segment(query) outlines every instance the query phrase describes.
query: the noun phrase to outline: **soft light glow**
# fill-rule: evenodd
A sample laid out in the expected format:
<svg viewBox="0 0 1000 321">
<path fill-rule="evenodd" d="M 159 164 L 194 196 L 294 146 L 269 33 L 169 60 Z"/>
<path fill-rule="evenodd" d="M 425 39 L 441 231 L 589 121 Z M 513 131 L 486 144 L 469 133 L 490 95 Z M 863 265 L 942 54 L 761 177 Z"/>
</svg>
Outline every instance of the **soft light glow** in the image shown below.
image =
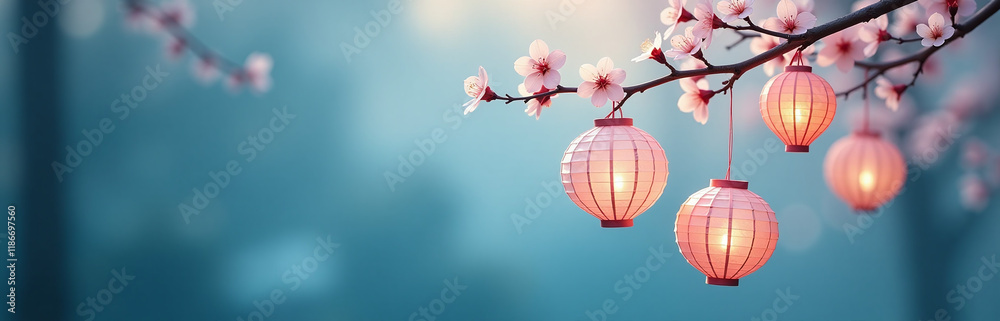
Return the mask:
<svg viewBox="0 0 1000 321">
<path fill-rule="evenodd" d="M 804 127 L 808 125 L 809 115 L 810 117 L 810 111 L 808 107 L 805 107 L 801 104 L 797 104 L 795 110 L 795 120 L 797 127 Z"/>
<path fill-rule="evenodd" d="M 856 211 L 873 211 L 896 196 L 902 187 L 906 176 L 906 166 L 899 150 L 892 144 L 882 139 L 878 133 L 861 131 L 843 138 L 834 143 L 828 152 L 824 164 L 824 173 L 827 183 L 833 192 L 846 202 Z"/>
<path fill-rule="evenodd" d="M 707 276 L 706 284 L 736 286 L 739 279 L 755 271 L 764 265 L 774 251 L 778 238 L 778 226 L 774 213 L 766 202 L 757 195 L 747 189 L 749 183 L 741 181 L 712 180 L 710 187 L 701 190 L 690 196 L 683 204 L 677 214 L 675 225 L 676 240 L 682 254 L 690 264 Z"/>
<path fill-rule="evenodd" d="M 574 140 L 564 154 L 561 166 L 561 176 L 564 187 L 571 200 L 582 209 L 601 220 L 603 227 L 625 227 L 632 226 L 632 220 L 653 205 L 663 192 L 669 172 L 667 159 L 661 146 L 647 133 L 632 126 L 632 119 L 625 118 L 595 120 L 596 127 L 582 134 Z"/>
<path fill-rule="evenodd" d="M 867 193 L 873 190 L 875 186 L 874 181 L 875 179 L 871 172 L 866 170 L 862 172 L 859 176 L 859 183 L 862 190 Z"/>
<path fill-rule="evenodd" d="M 809 145 L 829 127 L 836 113 L 836 96 L 831 86 L 822 78 L 812 73 L 810 67 L 804 66 L 788 66 L 783 73 L 775 76 L 765 84 L 760 96 L 760 110 L 765 124 L 785 143 L 787 152 L 808 152 Z"/>
</svg>

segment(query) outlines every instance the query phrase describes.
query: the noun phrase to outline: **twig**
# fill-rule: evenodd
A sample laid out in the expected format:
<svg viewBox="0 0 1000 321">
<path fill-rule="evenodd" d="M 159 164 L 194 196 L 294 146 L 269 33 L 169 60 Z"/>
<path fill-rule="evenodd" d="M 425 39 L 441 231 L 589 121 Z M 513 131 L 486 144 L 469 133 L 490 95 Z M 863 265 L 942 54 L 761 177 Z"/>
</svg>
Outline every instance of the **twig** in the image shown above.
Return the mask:
<svg viewBox="0 0 1000 321">
<path fill-rule="evenodd" d="M 934 46 L 928 47 L 912 55 L 891 61 L 879 63 L 867 62 L 859 61 L 855 63 L 857 67 L 875 71 L 873 75 L 864 79 L 861 84 L 857 85 L 837 94 L 838 96 L 842 96 L 846 99 L 851 93 L 864 87 L 869 83 L 887 71 L 901 66 L 916 62 L 918 66 L 917 70 L 913 73 L 913 78 L 907 87 L 914 86 L 918 77 L 922 72 L 928 58 L 942 48 L 963 37 L 981 24 L 994 14 L 1000 9 L 1000 0 L 992 0 L 963 24 L 954 25 L 956 30 L 953 36 L 945 41 L 941 46 Z"/>
</svg>

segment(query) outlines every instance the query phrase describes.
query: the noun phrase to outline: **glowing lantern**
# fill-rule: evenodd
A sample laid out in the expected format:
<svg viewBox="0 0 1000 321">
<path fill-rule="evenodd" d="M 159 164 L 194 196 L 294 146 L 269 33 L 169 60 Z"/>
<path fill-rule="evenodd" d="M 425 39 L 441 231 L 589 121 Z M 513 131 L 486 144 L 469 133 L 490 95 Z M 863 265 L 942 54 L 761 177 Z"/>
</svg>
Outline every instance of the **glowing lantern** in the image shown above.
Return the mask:
<svg viewBox="0 0 1000 321">
<path fill-rule="evenodd" d="M 786 146 L 786 152 L 808 152 L 810 144 L 824 132 L 830 125 L 836 113 L 836 95 L 829 83 L 811 72 L 811 67 L 802 65 L 791 65 L 786 67 L 784 72 L 774 77 L 765 84 L 760 96 L 760 109 L 764 122 L 783 142 Z"/>
<path fill-rule="evenodd" d="M 899 192 L 904 182 L 906 175 L 906 166 L 903 158 L 897 147 L 881 138 L 879 132 L 865 131 L 858 131 L 835 142 L 829 150 L 824 162 L 825 178 L 830 188 L 856 211 L 873 211 L 895 197 Z"/>
<path fill-rule="evenodd" d="M 676 240 L 682 254 L 690 264 L 707 276 L 706 283 L 711 285 L 738 286 L 739 279 L 754 272 L 765 264 L 774 251 L 779 235 L 775 214 L 764 200 L 756 194 L 748 190 L 748 181 L 718 180 L 712 179 L 709 186 L 693 194 L 684 202 L 677 214 L 675 225 Z"/>
<path fill-rule="evenodd" d="M 561 178 L 567 194 L 576 205 L 601 220 L 602 227 L 633 227 L 633 219 L 645 211 L 655 203 L 662 193 L 668 177 L 668 162 L 663 149 L 654 138 L 647 133 L 632 126 L 633 122 L 630 118 L 595 119 L 596 127 L 583 133 L 572 142 L 566 151 L 561 163 Z"/>
</svg>

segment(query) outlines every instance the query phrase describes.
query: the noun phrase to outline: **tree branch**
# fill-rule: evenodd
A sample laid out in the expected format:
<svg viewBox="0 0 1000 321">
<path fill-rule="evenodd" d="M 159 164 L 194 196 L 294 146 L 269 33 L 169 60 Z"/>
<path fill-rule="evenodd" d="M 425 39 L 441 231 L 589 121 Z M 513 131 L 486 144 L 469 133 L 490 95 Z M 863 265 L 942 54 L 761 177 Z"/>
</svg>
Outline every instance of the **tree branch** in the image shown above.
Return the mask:
<svg viewBox="0 0 1000 321">
<path fill-rule="evenodd" d="M 742 74 L 786 53 L 799 48 L 804 48 L 832 34 L 858 24 L 863 23 L 917 1 L 918 0 L 883 0 L 827 23 L 808 30 L 802 34 L 791 35 L 778 33 L 774 35 L 772 31 L 763 32 L 755 29 L 767 30 L 753 25 L 741 29 L 757 31 L 786 39 L 788 41 L 765 52 L 738 63 L 723 65 L 711 66 L 701 69 L 673 71 L 668 75 L 646 82 L 624 88 L 627 97 L 673 81 L 685 78 L 721 74 L 729 74 L 733 75 L 720 92 L 731 88 L 732 82 L 739 78 Z M 578 88 L 558 86 L 555 90 L 525 97 L 499 96 L 495 99 L 503 100 L 507 103 L 545 97 L 561 93 L 576 92 Z M 978 14 L 966 24 L 973 27 L 982 22 L 986 18 Z M 992 0 L 984 9 L 1000 5 L 997 0 Z M 613 110 L 621 109 L 620 102 Z M 969 31 L 965 29 L 962 34 Z"/>
<path fill-rule="evenodd" d="M 907 86 L 913 86 L 919 76 L 922 72 L 927 59 L 937 51 L 969 33 L 997 12 L 1000 8 L 1000 0 L 992 0 L 983 7 L 963 24 L 954 25 L 956 30 L 954 35 L 945 41 L 941 46 L 935 47 L 936 46 L 928 47 L 912 55 L 894 60 L 880 63 L 867 62 L 861 61 L 856 62 L 855 66 L 876 72 L 871 76 L 866 78 L 858 85 L 850 88 L 843 92 L 836 94 L 846 98 L 853 92 L 862 89 L 879 76 L 892 69 L 915 62 L 918 63 L 918 69 L 913 73 L 913 78 Z"/>
</svg>

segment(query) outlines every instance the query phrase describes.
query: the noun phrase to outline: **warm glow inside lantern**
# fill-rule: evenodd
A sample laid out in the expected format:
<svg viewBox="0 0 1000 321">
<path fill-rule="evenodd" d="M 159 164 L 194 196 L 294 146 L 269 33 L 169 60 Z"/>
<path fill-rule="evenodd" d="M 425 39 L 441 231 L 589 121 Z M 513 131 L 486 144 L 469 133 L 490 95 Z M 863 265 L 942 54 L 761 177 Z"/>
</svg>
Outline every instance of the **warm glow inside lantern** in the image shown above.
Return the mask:
<svg viewBox="0 0 1000 321">
<path fill-rule="evenodd" d="M 765 84 L 760 96 L 760 109 L 764 122 L 785 144 L 787 152 L 808 152 L 810 144 L 824 132 L 830 125 L 836 113 L 836 95 L 829 83 L 811 72 L 811 67 L 800 65 L 792 65 L 785 68 L 785 72 L 774 77 Z"/>
<path fill-rule="evenodd" d="M 866 131 L 858 131 L 835 142 L 829 150 L 824 162 L 825 178 L 831 190 L 847 203 L 856 211 L 866 212 L 873 211 L 895 197 L 899 192 L 904 182 L 906 174 L 906 166 L 903 158 L 898 148 L 891 143 L 883 140 L 878 132 Z"/>
<path fill-rule="evenodd" d="M 561 163 L 561 176 L 566 192 L 572 201 L 582 209 L 601 220 L 602 227 L 628 227 L 633 225 L 633 219 L 645 211 L 655 203 L 662 193 L 668 177 L 668 162 L 663 149 L 656 140 L 647 133 L 633 126 L 633 120 L 628 118 L 595 119 L 596 127 L 587 131 L 572 141 L 565 153 Z"/>
<path fill-rule="evenodd" d="M 774 251 L 779 234 L 775 214 L 767 203 L 759 196 L 748 190 L 748 181 L 711 180 L 710 186 L 691 195 L 683 204 L 677 214 L 675 225 L 676 241 L 682 254 L 690 264 L 707 276 L 706 283 L 714 285 L 735 286 L 739 285 L 739 279 L 754 272 L 765 264 Z"/>
</svg>

